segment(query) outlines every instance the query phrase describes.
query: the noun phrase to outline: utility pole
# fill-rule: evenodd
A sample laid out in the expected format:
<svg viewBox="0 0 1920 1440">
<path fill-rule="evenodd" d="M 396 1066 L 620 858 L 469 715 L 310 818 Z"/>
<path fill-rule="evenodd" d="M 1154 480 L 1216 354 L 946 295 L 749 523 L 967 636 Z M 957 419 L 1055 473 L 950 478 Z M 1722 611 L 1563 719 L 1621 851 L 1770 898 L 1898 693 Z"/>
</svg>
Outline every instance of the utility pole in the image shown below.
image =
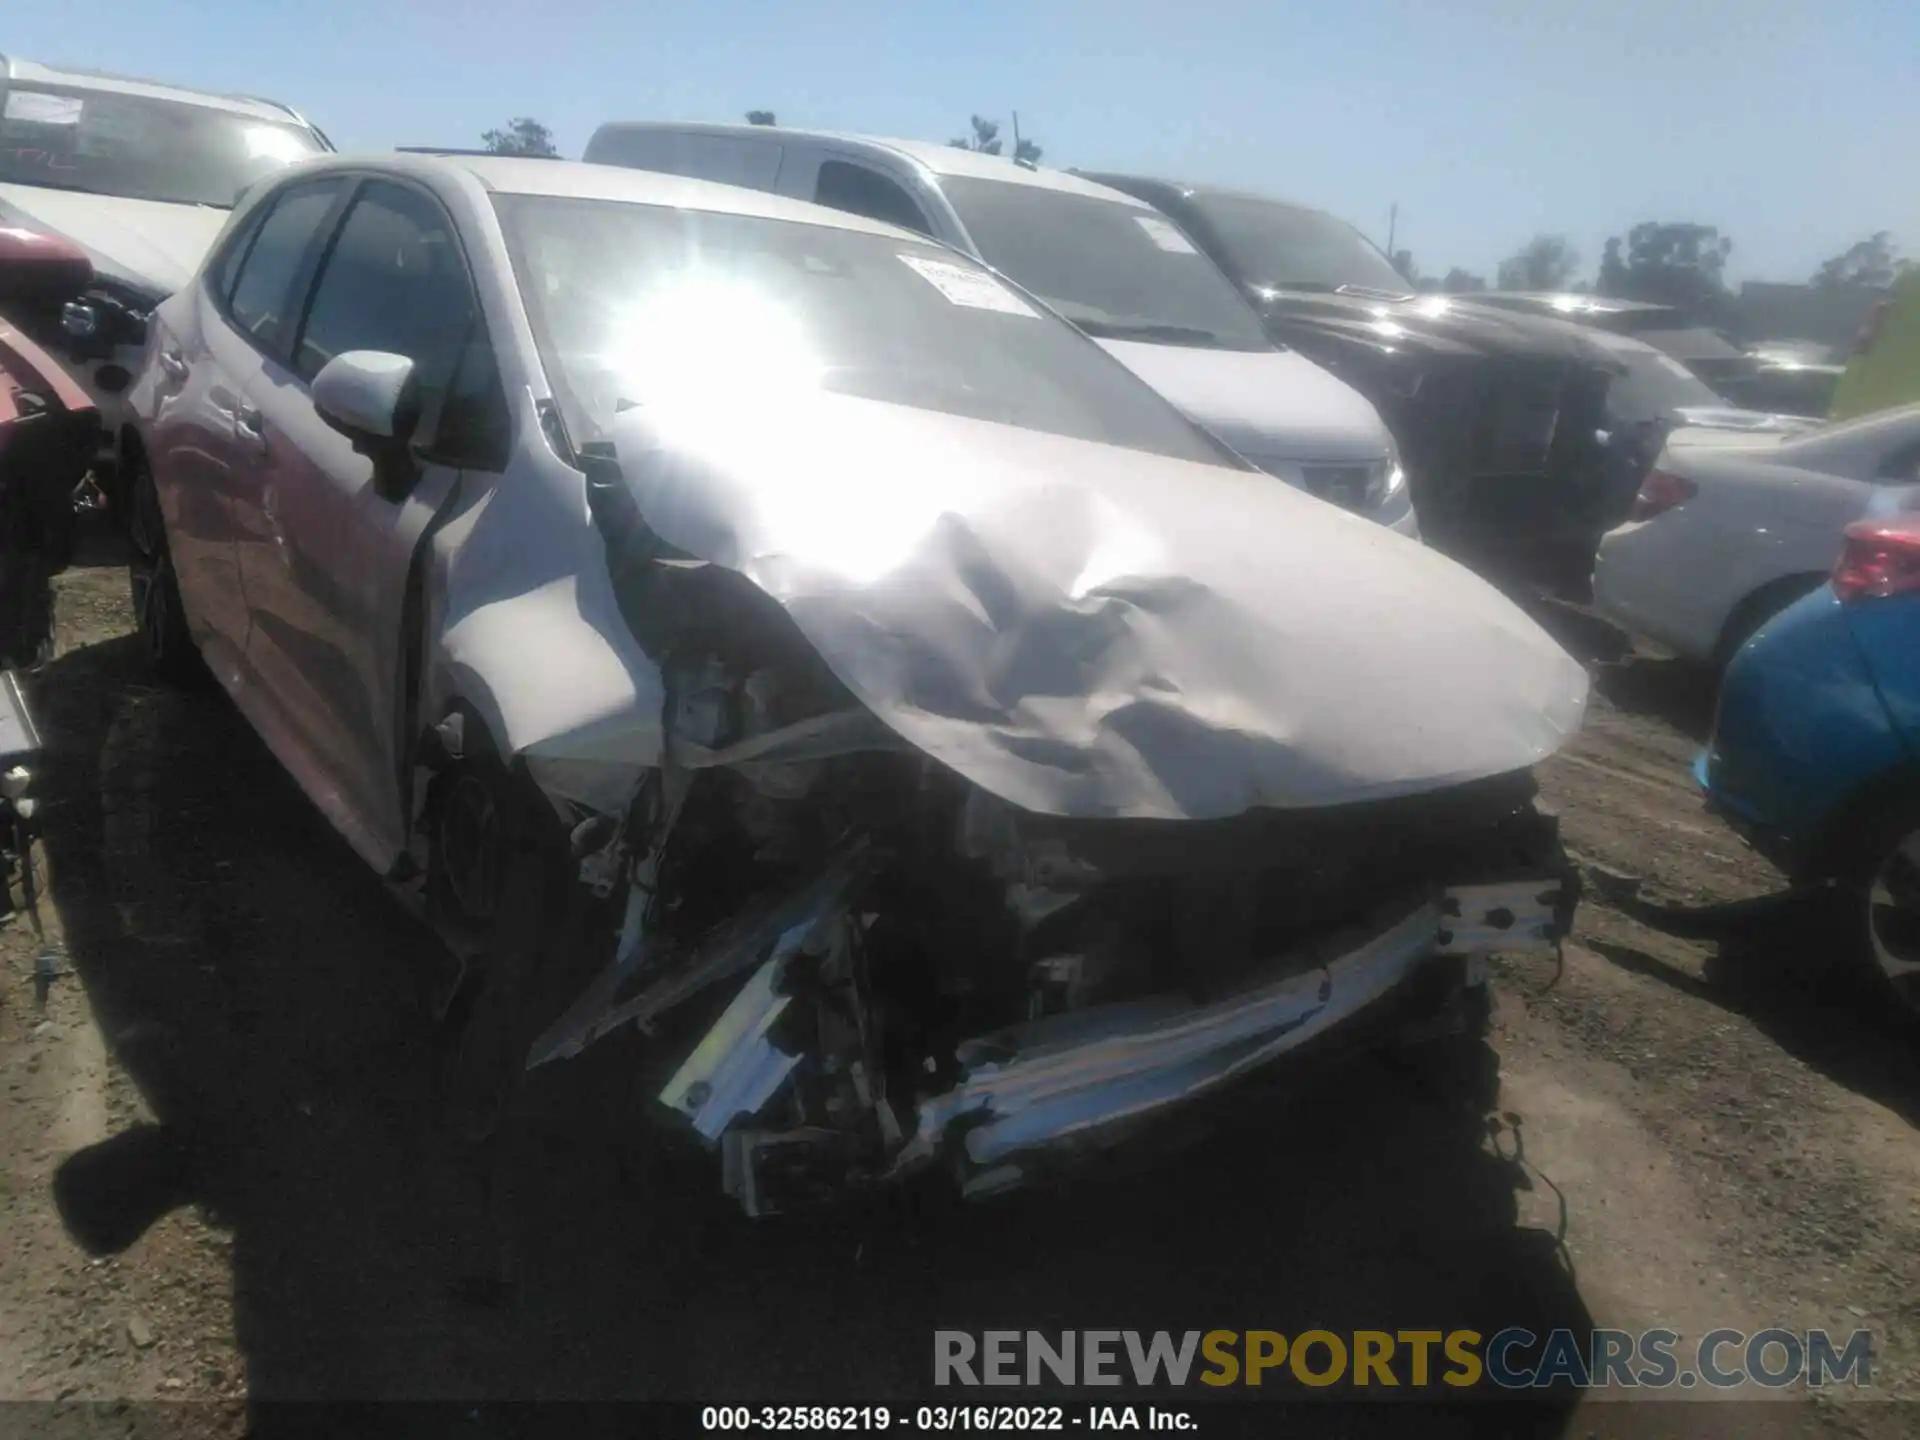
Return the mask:
<svg viewBox="0 0 1920 1440">
<path fill-rule="evenodd" d="M 1397 227 L 1397 201 L 1390 206 L 1388 242 L 1386 247 L 1386 253 L 1390 261 L 1395 253 L 1395 242 Z"/>
<path fill-rule="evenodd" d="M 1012 158 L 1017 160 L 1020 155 L 1020 142 L 1017 110 L 1011 112 L 1012 120 L 1012 132 L 1014 147 Z"/>
</svg>

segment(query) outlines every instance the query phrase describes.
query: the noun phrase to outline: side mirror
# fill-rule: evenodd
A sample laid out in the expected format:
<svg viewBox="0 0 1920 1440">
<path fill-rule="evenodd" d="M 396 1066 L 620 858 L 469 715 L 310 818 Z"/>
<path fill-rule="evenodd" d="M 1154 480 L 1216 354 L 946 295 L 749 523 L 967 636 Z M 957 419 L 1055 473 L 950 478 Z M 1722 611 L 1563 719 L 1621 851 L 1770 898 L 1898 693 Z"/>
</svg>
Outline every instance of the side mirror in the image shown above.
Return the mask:
<svg viewBox="0 0 1920 1440">
<path fill-rule="evenodd" d="M 311 400 L 323 421 L 352 441 L 355 451 L 373 460 L 377 490 L 389 498 L 399 498 L 417 473 L 409 447 L 420 415 L 412 359 L 388 352 L 360 350 L 341 353 L 322 367 L 310 385 Z"/>
</svg>

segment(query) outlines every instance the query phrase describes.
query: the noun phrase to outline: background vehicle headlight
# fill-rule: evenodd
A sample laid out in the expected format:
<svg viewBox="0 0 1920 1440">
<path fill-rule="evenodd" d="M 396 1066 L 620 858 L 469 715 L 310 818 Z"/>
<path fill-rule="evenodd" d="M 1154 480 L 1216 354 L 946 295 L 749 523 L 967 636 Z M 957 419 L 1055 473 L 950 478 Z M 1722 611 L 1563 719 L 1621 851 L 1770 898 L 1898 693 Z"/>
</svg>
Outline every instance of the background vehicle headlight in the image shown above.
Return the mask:
<svg viewBox="0 0 1920 1440">
<path fill-rule="evenodd" d="M 1406 475 L 1397 447 L 1390 440 L 1387 457 L 1371 466 L 1366 498 L 1371 507 L 1383 506 L 1406 488 Z"/>
</svg>

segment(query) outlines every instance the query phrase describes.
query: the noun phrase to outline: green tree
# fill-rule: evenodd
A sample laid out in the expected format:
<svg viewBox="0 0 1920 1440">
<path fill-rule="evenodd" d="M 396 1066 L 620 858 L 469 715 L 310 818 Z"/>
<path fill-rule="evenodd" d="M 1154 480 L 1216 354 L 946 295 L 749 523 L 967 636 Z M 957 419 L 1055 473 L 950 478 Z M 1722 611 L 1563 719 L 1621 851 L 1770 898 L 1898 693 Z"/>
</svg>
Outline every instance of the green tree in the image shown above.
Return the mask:
<svg viewBox="0 0 1920 1440">
<path fill-rule="evenodd" d="M 1850 247 L 1843 253 L 1824 262 L 1812 278 L 1812 285 L 1822 288 L 1834 288 L 1859 286 L 1883 288 L 1892 284 L 1897 277 L 1914 262 L 1899 260 L 1890 232 L 1880 231 Z"/>
<path fill-rule="evenodd" d="M 1496 280 L 1497 287 L 1502 290 L 1535 291 L 1559 291 L 1567 287 L 1578 264 L 1578 254 L 1563 235 L 1541 234 L 1532 238 L 1515 254 L 1499 263 Z"/>
<path fill-rule="evenodd" d="M 1595 290 L 1605 296 L 1673 305 L 1700 319 L 1711 319 L 1725 310 L 1728 298 L 1723 271 L 1734 244 L 1715 227 L 1691 222 L 1643 222 L 1630 228 L 1623 245 L 1620 236 L 1608 239 Z"/>
<path fill-rule="evenodd" d="M 754 126 L 776 126 L 775 112 L 769 110 L 750 110 L 746 116 L 747 124 Z"/>
<path fill-rule="evenodd" d="M 1440 290 L 1444 293 L 1456 294 L 1484 291 L 1488 288 L 1485 278 L 1466 271 L 1460 267 L 1452 267 L 1440 282 Z"/>
<path fill-rule="evenodd" d="M 556 158 L 559 153 L 553 143 L 551 133 L 545 125 L 531 118 L 518 117 L 511 120 L 505 130 L 496 129 L 485 132 L 482 138 L 485 149 L 492 154 Z"/>
<path fill-rule="evenodd" d="M 1420 270 L 1410 250 L 1402 248 L 1393 252 L 1390 258 L 1392 266 L 1413 286 L 1417 288 L 1421 278 Z"/>
<path fill-rule="evenodd" d="M 1002 143 L 998 137 L 999 131 L 998 123 L 975 114 L 970 120 L 972 133 L 970 137 L 957 137 L 949 142 L 952 147 L 997 156 L 1002 152 Z"/>
<path fill-rule="evenodd" d="M 971 136 L 954 138 L 949 142 L 952 147 L 997 156 L 1002 154 L 1003 143 L 999 136 L 1000 127 L 998 123 L 978 115 L 970 116 Z M 1042 154 L 1042 146 L 1023 136 L 1017 141 L 1013 158 L 1019 163 L 1038 164 Z"/>
</svg>

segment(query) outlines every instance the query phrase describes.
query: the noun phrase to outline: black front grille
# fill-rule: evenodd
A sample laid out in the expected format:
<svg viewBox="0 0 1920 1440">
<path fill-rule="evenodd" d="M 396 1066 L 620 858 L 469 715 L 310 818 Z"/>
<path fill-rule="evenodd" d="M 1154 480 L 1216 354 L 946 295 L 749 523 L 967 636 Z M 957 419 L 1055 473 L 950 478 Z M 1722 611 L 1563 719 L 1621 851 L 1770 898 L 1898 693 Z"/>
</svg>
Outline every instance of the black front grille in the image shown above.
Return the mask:
<svg viewBox="0 0 1920 1440">
<path fill-rule="evenodd" d="M 1609 374 L 1598 367 L 1570 361 L 1478 359 L 1437 366 L 1424 380 L 1415 398 L 1403 404 L 1397 432 L 1407 453 L 1422 521 L 1437 538 L 1456 532 L 1497 533 L 1516 540 L 1541 531 L 1581 530 L 1598 514 L 1604 482 L 1604 454 L 1597 433 L 1602 429 Z"/>
<path fill-rule="evenodd" d="M 1371 467 L 1364 465 L 1305 465 L 1302 469 L 1304 483 L 1309 492 L 1322 499 L 1351 510 L 1364 510 L 1367 500 Z"/>
</svg>

